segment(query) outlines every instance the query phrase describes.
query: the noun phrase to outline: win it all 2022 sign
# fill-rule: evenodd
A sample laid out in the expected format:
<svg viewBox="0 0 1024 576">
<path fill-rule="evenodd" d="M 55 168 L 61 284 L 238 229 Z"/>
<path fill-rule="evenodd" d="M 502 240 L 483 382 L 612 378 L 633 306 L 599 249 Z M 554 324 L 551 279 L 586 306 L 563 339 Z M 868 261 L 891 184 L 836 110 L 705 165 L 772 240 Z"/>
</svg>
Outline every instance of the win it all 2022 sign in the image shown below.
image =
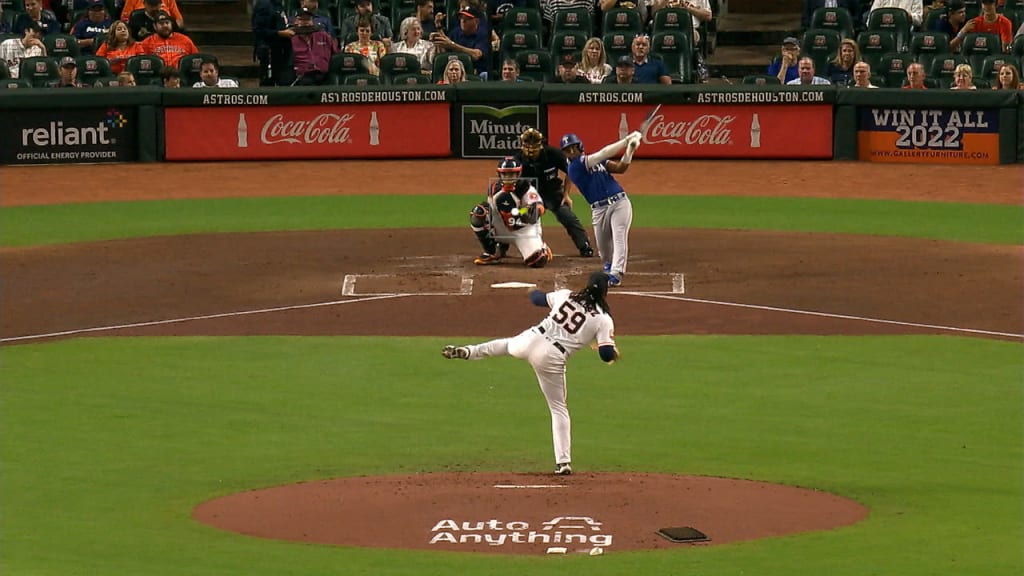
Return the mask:
<svg viewBox="0 0 1024 576">
<path fill-rule="evenodd" d="M 540 124 L 540 107 L 536 105 L 516 105 L 499 108 L 485 105 L 466 104 L 459 108 L 457 133 L 461 138 L 461 158 L 490 158 L 501 157 L 513 154 L 520 147 L 519 136 L 528 128 L 544 129 Z"/>
<path fill-rule="evenodd" d="M 0 164 L 43 164 L 128 162 L 137 160 L 137 124 L 134 109 L 102 108 L 60 110 L 59 114 L 51 110 L 9 110 L 0 112 Z"/>
<path fill-rule="evenodd" d="M 999 111 L 995 109 L 962 110 L 958 109 L 861 108 L 858 119 L 858 158 L 863 161 L 895 163 L 978 164 L 999 164 Z"/>
</svg>

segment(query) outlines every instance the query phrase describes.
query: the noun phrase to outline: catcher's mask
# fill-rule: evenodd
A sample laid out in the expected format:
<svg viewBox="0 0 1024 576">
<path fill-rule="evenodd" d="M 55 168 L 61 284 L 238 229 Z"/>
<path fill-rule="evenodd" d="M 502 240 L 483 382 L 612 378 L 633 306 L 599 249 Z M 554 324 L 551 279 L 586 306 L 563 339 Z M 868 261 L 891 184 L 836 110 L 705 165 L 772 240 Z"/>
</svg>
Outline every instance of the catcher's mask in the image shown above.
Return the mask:
<svg viewBox="0 0 1024 576">
<path fill-rule="evenodd" d="M 518 160 L 510 156 L 507 156 L 499 162 L 497 169 L 497 173 L 503 185 L 507 186 L 515 183 L 520 177 L 522 170 L 522 166 Z"/>
<path fill-rule="evenodd" d="M 523 132 L 520 138 L 521 149 L 524 157 L 532 160 L 538 157 L 542 149 L 543 143 L 543 134 L 534 128 L 530 128 Z"/>
</svg>

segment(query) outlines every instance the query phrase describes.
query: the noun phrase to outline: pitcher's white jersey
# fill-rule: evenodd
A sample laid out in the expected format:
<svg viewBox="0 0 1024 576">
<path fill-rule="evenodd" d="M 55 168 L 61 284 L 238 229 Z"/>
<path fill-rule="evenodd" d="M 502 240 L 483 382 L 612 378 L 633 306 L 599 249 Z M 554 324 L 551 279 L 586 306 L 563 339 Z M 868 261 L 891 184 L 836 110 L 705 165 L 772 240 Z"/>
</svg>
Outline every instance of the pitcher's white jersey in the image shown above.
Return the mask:
<svg viewBox="0 0 1024 576">
<path fill-rule="evenodd" d="M 596 339 L 598 346 L 614 346 L 614 320 L 598 306 L 595 312 L 589 312 L 580 304 L 570 299 L 572 291 L 567 289 L 548 292 L 546 298 L 552 312 L 536 327 L 551 341 L 561 345 L 564 349 L 566 355 L 570 355 Z"/>
</svg>

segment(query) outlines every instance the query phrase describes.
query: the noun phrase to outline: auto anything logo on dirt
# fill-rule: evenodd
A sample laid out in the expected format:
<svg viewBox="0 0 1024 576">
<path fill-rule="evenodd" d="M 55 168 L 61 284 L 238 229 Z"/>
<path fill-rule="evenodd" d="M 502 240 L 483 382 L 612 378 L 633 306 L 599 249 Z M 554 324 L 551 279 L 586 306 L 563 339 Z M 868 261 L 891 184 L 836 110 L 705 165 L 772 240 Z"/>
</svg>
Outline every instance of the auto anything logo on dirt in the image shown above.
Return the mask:
<svg viewBox="0 0 1024 576">
<path fill-rule="evenodd" d="M 523 105 L 500 108 L 483 105 L 466 105 L 461 107 L 460 119 L 461 123 L 462 158 L 489 158 L 505 156 L 519 149 L 519 137 L 527 128 L 540 128 L 540 120 L 539 105 Z"/>
<path fill-rule="evenodd" d="M 606 548 L 612 546 L 613 535 L 604 531 L 602 522 L 588 516 L 562 516 L 534 524 L 526 521 L 476 520 L 442 519 L 436 522 L 431 529 L 429 544 L 433 545 L 445 543 L 461 545 L 484 544 L 491 546 L 540 545 L 577 545 Z"/>
</svg>

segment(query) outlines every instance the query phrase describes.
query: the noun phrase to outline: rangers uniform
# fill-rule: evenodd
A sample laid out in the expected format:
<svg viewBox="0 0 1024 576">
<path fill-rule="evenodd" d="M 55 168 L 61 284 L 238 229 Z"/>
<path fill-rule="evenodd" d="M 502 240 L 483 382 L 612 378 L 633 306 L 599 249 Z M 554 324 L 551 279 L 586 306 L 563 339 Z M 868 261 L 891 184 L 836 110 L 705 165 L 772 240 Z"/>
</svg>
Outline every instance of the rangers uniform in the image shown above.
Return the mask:
<svg viewBox="0 0 1024 576">
<path fill-rule="evenodd" d="M 606 299 L 609 278 L 602 272 L 594 272 L 590 277 L 586 287 L 576 293 L 566 289 L 547 293 L 537 290 L 531 291 L 530 298 L 535 305 L 549 307 L 551 311 L 541 322 L 514 337 L 498 339 L 479 344 L 458 347 L 450 345 L 443 348 L 442 354 L 445 358 L 475 360 L 497 356 L 510 356 L 527 361 L 533 369 L 550 411 L 556 474 L 571 474 L 571 423 L 567 405 L 566 364 L 569 357 L 585 346 L 596 340 L 600 357 L 607 363 L 614 363 L 619 356 L 614 339 L 614 323 Z"/>
</svg>

